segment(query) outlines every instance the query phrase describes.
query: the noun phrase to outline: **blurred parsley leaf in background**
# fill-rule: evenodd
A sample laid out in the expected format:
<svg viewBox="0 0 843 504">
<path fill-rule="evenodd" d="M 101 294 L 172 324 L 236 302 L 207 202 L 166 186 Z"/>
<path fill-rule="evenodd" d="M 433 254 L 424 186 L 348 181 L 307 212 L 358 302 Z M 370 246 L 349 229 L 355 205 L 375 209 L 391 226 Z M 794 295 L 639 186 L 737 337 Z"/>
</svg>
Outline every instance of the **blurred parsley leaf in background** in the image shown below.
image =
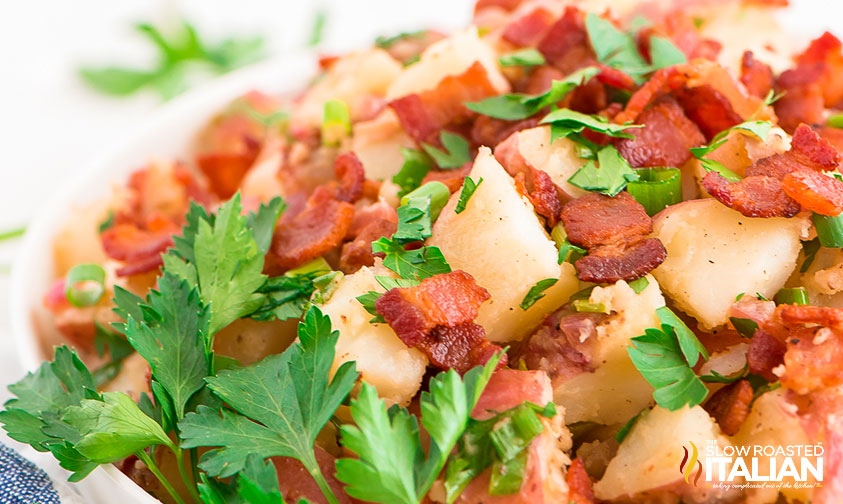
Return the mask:
<svg viewBox="0 0 843 504">
<path fill-rule="evenodd" d="M 147 23 L 140 24 L 135 27 L 158 50 L 158 61 L 156 67 L 149 69 L 130 68 L 119 66 L 93 67 L 82 67 L 79 71 L 81 78 L 91 87 L 101 92 L 116 96 L 127 96 L 147 87 L 154 89 L 165 101 L 185 91 L 188 86 L 187 77 L 192 65 L 199 64 L 214 73 L 221 74 L 264 58 L 264 42 L 261 37 L 243 38 L 228 38 L 217 44 L 210 44 L 201 39 L 195 28 L 187 22 L 183 22 L 176 33 L 165 35 L 159 28 Z"/>
</svg>

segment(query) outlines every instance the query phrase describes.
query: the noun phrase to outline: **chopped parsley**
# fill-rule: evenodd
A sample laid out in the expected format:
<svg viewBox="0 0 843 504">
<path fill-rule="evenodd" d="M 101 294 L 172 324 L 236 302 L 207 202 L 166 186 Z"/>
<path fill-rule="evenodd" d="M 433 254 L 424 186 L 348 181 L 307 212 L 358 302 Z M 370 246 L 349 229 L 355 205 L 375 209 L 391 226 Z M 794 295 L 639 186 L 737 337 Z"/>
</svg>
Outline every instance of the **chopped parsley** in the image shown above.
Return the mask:
<svg viewBox="0 0 843 504">
<path fill-rule="evenodd" d="M 568 109 L 558 109 L 548 114 L 541 120 L 540 124 L 551 124 L 551 143 L 557 139 L 581 133 L 586 129 L 612 137 L 621 138 L 632 138 L 631 134 L 624 131 L 631 128 L 640 128 L 644 125 L 622 124 L 613 124 L 606 118 L 602 116 L 585 114 Z"/>
<path fill-rule="evenodd" d="M 557 278 L 549 278 L 538 281 L 534 286 L 532 286 L 519 305 L 521 309 L 525 311 L 534 305 L 538 301 L 545 296 L 544 292 L 549 288 L 556 284 L 558 280 Z"/>
<path fill-rule="evenodd" d="M 451 169 L 458 168 L 471 161 L 470 151 L 468 142 L 460 135 L 443 130 L 440 134 L 440 140 L 444 150 L 438 148 L 426 143 L 422 143 L 422 147 L 427 154 L 432 158 L 441 169 Z"/>
<path fill-rule="evenodd" d="M 703 168 L 707 171 L 713 171 L 718 173 L 729 181 L 734 182 L 740 181 L 741 177 L 718 161 L 707 158 L 706 156 L 720 147 L 727 141 L 727 136 L 731 131 L 742 130 L 750 133 L 756 136 L 765 142 L 773 126 L 771 122 L 767 121 L 748 121 L 727 129 L 717 134 L 707 146 L 697 147 L 690 149 L 691 153 L 700 161 Z"/>
<path fill-rule="evenodd" d="M 569 183 L 582 189 L 614 197 L 623 190 L 629 182 L 639 180 L 639 175 L 620 154 L 614 146 L 608 145 L 597 151 L 597 164 L 591 159 L 568 179 Z"/>
<path fill-rule="evenodd" d="M 513 66 L 523 66 L 527 67 L 544 65 L 546 61 L 543 55 L 537 50 L 533 48 L 528 48 L 501 55 L 498 59 L 499 64 L 504 67 Z"/>
<path fill-rule="evenodd" d="M 393 176 L 392 181 L 401 188 L 397 196 L 402 197 L 420 186 L 424 178 L 433 167 L 431 159 L 421 150 L 415 149 L 401 148 L 401 153 L 403 157 L 404 161 L 401 168 L 397 174 Z"/>
<path fill-rule="evenodd" d="M 477 188 L 483 181 L 482 177 L 476 182 L 470 177 L 466 177 L 459 198 L 458 202 L 455 208 L 455 213 L 459 214 L 464 211 L 469 200 L 476 190 Z"/>
</svg>

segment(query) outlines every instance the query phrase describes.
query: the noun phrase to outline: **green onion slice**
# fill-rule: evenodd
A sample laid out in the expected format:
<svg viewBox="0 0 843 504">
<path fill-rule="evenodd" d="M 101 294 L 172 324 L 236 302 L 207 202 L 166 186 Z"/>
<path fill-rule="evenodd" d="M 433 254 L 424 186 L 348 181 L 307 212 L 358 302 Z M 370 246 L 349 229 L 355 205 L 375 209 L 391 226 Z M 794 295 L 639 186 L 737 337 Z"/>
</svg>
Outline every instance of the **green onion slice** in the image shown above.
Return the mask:
<svg viewBox="0 0 843 504">
<path fill-rule="evenodd" d="M 96 264 L 79 264 L 70 269 L 65 278 L 65 294 L 68 301 L 73 305 L 79 307 L 86 307 L 94 305 L 98 302 L 104 293 L 105 271 L 102 267 Z"/>
<path fill-rule="evenodd" d="M 345 102 L 338 100 L 327 100 L 324 105 L 324 111 L 322 129 L 322 136 L 323 144 L 330 146 L 338 146 L 344 138 L 348 136 L 351 132 L 351 125 L 349 107 Z"/>
<path fill-rule="evenodd" d="M 777 305 L 783 304 L 794 305 L 809 305 L 809 298 L 806 289 L 802 287 L 798 287 L 796 288 L 783 288 L 775 295 L 774 300 Z"/>
<path fill-rule="evenodd" d="M 434 180 L 423 185 L 402 197 L 401 202 L 402 206 L 407 204 L 411 198 L 420 197 L 430 197 L 430 206 L 431 220 L 435 221 L 450 198 L 450 191 L 447 186 L 442 183 Z"/>
<path fill-rule="evenodd" d="M 843 214 L 833 217 L 821 215 L 814 213 L 812 218 L 821 246 L 829 248 L 843 248 Z"/>
<path fill-rule="evenodd" d="M 627 183 L 627 190 L 645 209 L 648 215 L 652 216 L 668 206 L 682 202 L 682 186 L 681 173 L 679 169 L 670 167 L 658 167 L 656 168 L 639 168 L 635 170 L 639 176 L 639 180 Z"/>
</svg>

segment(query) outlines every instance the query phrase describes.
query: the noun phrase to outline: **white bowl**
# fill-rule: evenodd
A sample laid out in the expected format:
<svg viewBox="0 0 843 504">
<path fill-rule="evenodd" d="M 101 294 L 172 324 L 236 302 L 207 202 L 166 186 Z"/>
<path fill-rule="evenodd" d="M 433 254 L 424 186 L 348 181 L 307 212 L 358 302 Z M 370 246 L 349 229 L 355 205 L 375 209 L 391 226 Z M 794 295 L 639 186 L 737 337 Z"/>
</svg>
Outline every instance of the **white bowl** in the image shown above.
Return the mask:
<svg viewBox="0 0 843 504">
<path fill-rule="evenodd" d="M 50 327 L 50 316 L 42 306 L 42 297 L 54 279 L 52 248 L 53 237 L 75 206 L 104 198 L 112 184 L 124 182 L 130 173 L 151 158 L 184 158 L 196 132 L 216 113 L 234 98 L 252 89 L 273 93 L 293 92 L 304 88 L 317 69 L 317 59 L 312 52 L 300 52 L 242 69 L 189 92 L 160 108 L 137 130 L 126 134 L 128 140 L 91 165 L 57 197 L 51 198 L 28 229 L 13 267 L 10 289 L 11 328 L 20 361 L 27 371 L 35 370 L 47 356 L 43 355 L 39 341 L 40 328 Z M 111 464 L 98 468 L 80 484 L 87 503 L 106 504 L 114 502 L 151 504 L 158 502 Z"/>
</svg>

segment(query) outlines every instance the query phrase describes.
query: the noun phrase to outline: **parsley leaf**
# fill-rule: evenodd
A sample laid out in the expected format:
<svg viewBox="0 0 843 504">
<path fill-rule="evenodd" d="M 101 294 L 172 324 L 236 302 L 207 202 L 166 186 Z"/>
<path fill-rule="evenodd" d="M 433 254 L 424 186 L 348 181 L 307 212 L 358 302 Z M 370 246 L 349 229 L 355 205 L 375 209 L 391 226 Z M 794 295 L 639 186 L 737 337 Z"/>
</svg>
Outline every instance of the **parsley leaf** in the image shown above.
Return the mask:
<svg viewBox="0 0 843 504">
<path fill-rule="evenodd" d="M 587 128 L 599 133 L 618 138 L 632 138 L 632 135 L 624 132 L 626 129 L 643 127 L 643 125 L 623 124 L 615 124 L 610 122 L 607 118 L 597 115 L 591 115 L 585 114 L 568 109 L 560 109 L 551 112 L 540 121 L 540 124 L 551 124 L 551 141 L 561 138 L 580 133 Z"/>
<path fill-rule="evenodd" d="M 246 222 L 247 227 L 251 229 L 253 237 L 258 247 L 259 252 L 264 255 L 268 252 L 277 221 L 287 206 L 280 197 L 275 197 L 267 204 L 261 203 L 257 213 L 251 212 L 248 216 Z"/>
<path fill-rule="evenodd" d="M 663 306 L 656 310 L 656 313 L 662 323 L 673 328 L 683 354 L 685 358 L 691 366 L 695 366 L 701 355 L 705 361 L 710 357 L 706 349 L 691 330 L 687 326 L 670 308 Z"/>
<path fill-rule="evenodd" d="M 515 120 L 524 119 L 536 114 L 543 109 L 559 102 L 565 98 L 573 89 L 589 80 L 599 73 L 599 69 L 595 67 L 588 67 L 574 72 L 561 80 L 554 80 L 547 92 L 537 95 L 515 94 L 506 94 L 492 97 L 476 102 L 466 102 L 465 106 L 475 112 L 492 117 L 507 120 Z"/>
<path fill-rule="evenodd" d="M 755 331 L 759 329 L 758 323 L 751 319 L 735 317 L 729 317 L 729 319 L 732 324 L 741 337 L 751 339 L 754 335 Z"/>
<path fill-rule="evenodd" d="M 318 434 L 350 391 L 357 377 L 354 362 L 344 363 L 330 380 L 336 345 L 339 333 L 331 330 L 330 319 L 312 306 L 298 327 L 299 341 L 280 355 L 273 355 L 254 365 L 224 372 L 207 379 L 208 387 L 235 411 L 216 411 L 200 405 L 196 413 L 190 413 L 179 423 L 184 447 L 220 446 L 202 455 L 199 466 L 212 476 L 228 477 L 242 470 L 250 454 L 256 454 L 263 458 L 274 456 L 285 456 L 297 458 L 314 478 L 328 501 L 333 503 L 337 501 L 320 470 L 312 448 Z"/>
<path fill-rule="evenodd" d="M 815 238 L 808 241 L 802 242 L 803 246 L 803 253 L 805 258 L 800 269 L 800 273 L 805 273 L 809 269 L 815 258 L 817 253 L 821 246 L 819 238 Z"/>
<path fill-rule="evenodd" d="M 432 232 L 431 203 L 431 197 L 410 197 L 405 204 L 403 204 L 397 209 L 398 225 L 396 232 L 393 234 L 392 239 L 405 243 L 417 241 L 421 241 L 431 236 Z"/>
<path fill-rule="evenodd" d="M 687 58 L 684 53 L 673 44 L 669 39 L 658 36 L 651 36 L 649 44 L 651 62 L 650 70 L 654 70 L 674 66 L 680 64 L 687 63 Z"/>
<path fill-rule="evenodd" d="M 642 375 L 655 389 L 653 396 L 659 406 L 674 411 L 686 405 L 692 406 L 702 403 L 708 393 L 708 389 L 693 371 L 685 358 L 673 327 L 663 323 L 661 330 L 652 328 L 646 330 L 644 335 L 631 338 L 632 345 L 627 347 L 628 354 L 634 365 Z"/>
<path fill-rule="evenodd" d="M 691 153 L 700 161 L 703 168 L 707 171 L 713 171 L 718 173 L 729 181 L 736 182 L 741 180 L 741 177 L 718 161 L 706 158 L 706 156 L 720 147 L 727 141 L 726 138 L 731 131 L 738 130 L 744 130 L 756 136 L 765 142 L 773 126 L 772 122 L 766 121 L 746 121 L 718 133 L 707 146 L 696 147 L 690 149 Z"/>
<path fill-rule="evenodd" d="M 544 65 L 546 61 L 543 55 L 537 50 L 533 48 L 527 48 L 501 55 L 498 59 L 499 64 L 504 67 L 511 66 L 523 66 L 527 67 Z"/>
<path fill-rule="evenodd" d="M 337 461 L 337 479 L 346 484 L 348 495 L 361 500 L 386 504 L 418 504 L 430 488 L 444 466 L 447 459 L 469 422 L 470 414 L 498 363 L 501 355 L 496 355 L 483 366 L 474 367 L 462 378 L 453 370 L 439 374 L 430 380 L 430 391 L 421 393 L 421 422 L 430 437 L 430 449 L 426 455 L 422 449 L 418 421 L 407 409 L 394 406 L 388 410 L 373 386 L 364 383 L 358 398 L 351 401 L 351 413 L 355 423 L 341 426 L 341 442 L 345 448 L 356 454 L 358 458 L 343 458 Z"/>
<path fill-rule="evenodd" d="M 590 191 L 601 193 L 613 197 L 622 191 L 628 183 L 639 179 L 639 175 L 612 145 L 607 145 L 597 152 L 598 165 L 590 160 L 569 178 L 568 182 L 577 187 Z"/>
<path fill-rule="evenodd" d="M 188 400 L 204 386 L 204 379 L 210 372 L 208 353 L 210 347 L 208 342 L 209 312 L 201 302 L 196 289 L 191 287 L 187 281 L 165 271 L 158 281 L 156 290 L 150 291 L 146 304 L 140 304 L 141 316 L 138 320 L 130 312 L 139 304 L 117 305 L 116 312 L 125 318 L 125 323 L 118 326 L 126 335 L 129 342 L 150 365 L 154 382 L 161 385 L 165 394 L 155 393 L 156 402 L 172 404 L 177 419 L 183 417 Z M 115 298 L 115 302 L 138 302 L 126 296 Z"/>
<path fill-rule="evenodd" d="M 471 161 L 471 157 L 468 142 L 460 135 L 443 130 L 440 134 L 440 141 L 445 150 L 443 150 L 426 143 L 422 143 L 423 149 L 436 163 L 441 169 L 452 169 L 461 167 L 466 163 Z"/>
<path fill-rule="evenodd" d="M 455 208 L 455 213 L 458 214 L 464 211 L 469 200 L 477 188 L 483 181 L 482 177 L 476 182 L 470 177 L 466 177 L 459 198 L 458 202 Z"/>
<path fill-rule="evenodd" d="M 402 197 L 420 186 L 424 178 L 432 168 L 432 163 L 429 157 L 423 151 L 416 149 L 401 148 L 401 152 L 404 162 L 399 172 L 391 180 L 401 188 L 397 196 Z"/>
<path fill-rule="evenodd" d="M 645 412 L 649 411 L 648 409 L 644 409 L 634 416 L 627 421 L 627 423 L 622 426 L 614 436 L 615 440 L 619 443 L 623 441 L 640 418 Z"/>
<path fill-rule="evenodd" d="M 123 336 L 104 327 L 98 323 L 95 323 L 95 330 L 94 345 L 98 356 L 103 357 L 107 349 L 109 356 L 109 362 L 108 362 L 92 372 L 92 376 L 97 387 L 109 382 L 115 378 L 122 368 L 122 362 L 136 351 L 131 345 Z"/>
<path fill-rule="evenodd" d="M 539 281 L 532 287 L 530 289 L 525 296 L 519 306 L 523 310 L 527 310 L 539 300 L 545 296 L 544 291 L 557 283 L 558 279 L 556 278 L 548 278 Z"/>
<path fill-rule="evenodd" d="M 382 237 L 372 243 L 372 249 L 374 253 L 386 253 L 382 264 L 403 278 L 421 280 L 437 274 L 450 272 L 451 270 L 441 251 L 438 247 L 424 247 L 412 250 L 406 250 L 403 244 L 395 240 Z"/>
</svg>

